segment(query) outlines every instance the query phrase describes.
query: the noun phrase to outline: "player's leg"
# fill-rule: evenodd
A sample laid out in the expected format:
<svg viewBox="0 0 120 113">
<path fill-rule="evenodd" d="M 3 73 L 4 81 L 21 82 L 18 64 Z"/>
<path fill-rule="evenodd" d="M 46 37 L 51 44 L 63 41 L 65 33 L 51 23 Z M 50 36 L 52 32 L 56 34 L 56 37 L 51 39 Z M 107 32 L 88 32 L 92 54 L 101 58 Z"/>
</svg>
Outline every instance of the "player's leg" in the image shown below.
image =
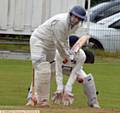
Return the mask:
<svg viewBox="0 0 120 113">
<path fill-rule="evenodd" d="M 38 104 L 40 104 L 42 106 L 47 105 L 47 103 L 49 103 L 50 92 L 50 88 L 51 74 L 51 65 L 52 65 L 54 61 L 55 52 L 54 50 L 52 51 L 44 51 L 44 52 L 46 55 L 46 62 L 39 63 L 41 64 L 38 66 L 38 71 L 36 68 L 36 76 L 37 74 L 40 75 L 35 77 L 37 77 L 36 80 L 37 80 L 36 85 L 36 92 L 38 96 L 37 95 Z"/>
<path fill-rule="evenodd" d="M 88 99 L 88 105 L 91 107 L 100 108 L 96 93 L 96 89 L 94 79 L 92 75 L 93 74 L 88 74 L 88 76 L 84 78 L 83 83 L 84 91 Z"/>
<path fill-rule="evenodd" d="M 100 108 L 99 103 L 97 99 L 96 90 L 94 79 L 92 75 L 93 74 L 86 74 L 81 68 L 81 70 L 77 78 L 77 80 L 78 82 L 83 84 L 84 90 L 84 92 L 87 97 L 88 101 L 88 105 L 91 107 Z"/>
<path fill-rule="evenodd" d="M 80 58 L 81 56 L 80 61 L 78 58 L 78 62 L 80 62 L 79 65 L 80 63 L 79 71 L 77 71 L 77 76 L 78 74 L 77 79 L 77 80 L 79 83 L 83 83 L 84 91 L 86 95 L 88 100 L 88 104 L 90 107 L 94 107 L 99 108 L 100 107 L 97 99 L 96 90 L 95 83 L 92 75 L 90 74 L 87 75 L 84 71 L 82 67 L 84 63 L 85 59 L 85 56 L 83 55 L 85 55 L 82 49 L 80 52 Z M 81 57 L 82 56 L 84 57 Z"/>
<path fill-rule="evenodd" d="M 47 52 L 43 49 L 42 48 L 40 45 L 39 40 L 35 38 L 31 38 L 30 44 L 31 50 L 31 56 L 32 62 L 35 72 L 35 91 L 36 95 L 35 95 L 37 99 L 37 103 L 44 106 L 43 102 L 44 103 L 47 103 L 49 99 L 48 96 L 49 98 L 50 82 L 51 69 L 49 61 L 48 63 L 46 59 L 47 54 L 46 54 Z M 44 89 L 45 88 L 47 89 Z"/>
<path fill-rule="evenodd" d="M 44 106 L 45 103 L 46 105 L 49 101 L 50 89 L 50 85 L 51 71 L 50 63 L 48 62 L 42 62 L 36 66 L 35 69 L 35 91 L 37 95 L 36 97 L 37 99 L 37 104 L 42 105 L 40 106 Z"/>
</svg>

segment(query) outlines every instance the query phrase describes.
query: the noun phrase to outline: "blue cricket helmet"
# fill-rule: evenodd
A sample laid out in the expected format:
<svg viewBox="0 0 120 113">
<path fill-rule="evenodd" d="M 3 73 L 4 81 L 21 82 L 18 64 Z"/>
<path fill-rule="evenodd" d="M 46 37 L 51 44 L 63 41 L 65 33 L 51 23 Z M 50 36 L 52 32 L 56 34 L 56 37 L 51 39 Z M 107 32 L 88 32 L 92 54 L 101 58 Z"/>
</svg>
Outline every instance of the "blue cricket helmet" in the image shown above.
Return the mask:
<svg viewBox="0 0 120 113">
<path fill-rule="evenodd" d="M 75 6 L 71 9 L 69 13 L 70 13 L 71 16 L 71 14 L 76 16 L 83 20 L 83 21 L 87 19 L 86 14 L 86 12 L 84 8 L 78 5 Z"/>
</svg>

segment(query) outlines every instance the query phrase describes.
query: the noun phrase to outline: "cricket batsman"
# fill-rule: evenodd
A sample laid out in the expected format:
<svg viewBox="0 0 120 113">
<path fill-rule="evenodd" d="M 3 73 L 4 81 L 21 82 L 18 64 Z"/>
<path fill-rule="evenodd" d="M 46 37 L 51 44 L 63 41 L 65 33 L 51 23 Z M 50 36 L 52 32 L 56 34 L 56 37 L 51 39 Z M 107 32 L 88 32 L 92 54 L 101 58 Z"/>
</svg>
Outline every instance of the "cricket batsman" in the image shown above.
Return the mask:
<svg viewBox="0 0 120 113">
<path fill-rule="evenodd" d="M 47 106 L 49 105 L 50 87 L 51 69 L 50 61 L 51 62 L 54 60 L 56 52 L 57 49 L 60 56 L 63 60 L 64 62 L 74 59 L 75 52 L 74 50 L 72 51 L 65 48 L 69 48 L 67 44 L 67 40 L 70 34 L 73 34 L 79 28 L 83 27 L 83 24 L 86 19 L 86 13 L 85 9 L 78 5 L 75 5 L 68 13 L 64 13 L 56 15 L 52 17 L 46 21 L 41 25 L 39 27 L 35 29 L 31 36 L 30 41 L 30 48 L 32 64 L 34 69 L 35 77 L 35 92 L 34 99 L 32 94 L 32 98 L 30 97 L 28 97 L 28 103 L 25 105 L 34 105 L 36 104 L 42 107 Z M 89 38 L 89 36 L 85 34 L 82 36 Z"/>
<path fill-rule="evenodd" d="M 75 35 L 71 35 L 69 38 L 69 43 L 71 50 L 75 52 L 74 60 L 66 62 L 66 64 L 69 63 L 67 64 L 69 65 L 65 65 L 72 68 L 73 69 L 68 71 L 71 71 L 67 74 L 69 74 L 69 78 L 64 87 L 63 82 L 63 73 L 62 64 L 64 67 L 63 62 L 63 60 L 59 53 L 56 54 L 56 79 L 57 89 L 54 93 L 52 99 L 54 103 L 58 104 L 62 103 L 67 106 L 73 103 L 74 97 L 74 95 L 72 93 L 72 86 L 76 80 L 80 83 L 83 84 L 85 95 L 87 96 L 88 102 L 88 106 L 95 108 L 100 108 L 97 98 L 96 91 L 96 89 L 93 76 L 91 75 L 93 74 L 86 74 L 84 70 L 83 69 L 83 65 L 85 62 L 87 56 L 86 56 L 85 52 L 81 49 L 83 45 L 87 42 L 88 38 L 83 36 L 80 38 Z M 79 44 L 79 49 L 77 48 L 78 46 Z"/>
</svg>

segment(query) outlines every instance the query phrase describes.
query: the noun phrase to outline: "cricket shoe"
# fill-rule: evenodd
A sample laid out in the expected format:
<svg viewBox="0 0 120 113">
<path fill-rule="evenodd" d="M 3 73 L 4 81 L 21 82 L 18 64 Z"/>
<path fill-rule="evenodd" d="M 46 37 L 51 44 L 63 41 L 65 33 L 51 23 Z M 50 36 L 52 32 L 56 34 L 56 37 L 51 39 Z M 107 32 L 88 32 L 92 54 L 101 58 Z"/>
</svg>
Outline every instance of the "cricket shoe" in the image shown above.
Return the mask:
<svg viewBox="0 0 120 113">
<path fill-rule="evenodd" d="M 92 107 L 90 108 L 102 108 L 98 105 L 100 104 L 93 104 L 88 106 Z"/>
<path fill-rule="evenodd" d="M 26 104 L 26 106 L 35 106 L 35 103 L 31 100 L 29 100 Z"/>
</svg>

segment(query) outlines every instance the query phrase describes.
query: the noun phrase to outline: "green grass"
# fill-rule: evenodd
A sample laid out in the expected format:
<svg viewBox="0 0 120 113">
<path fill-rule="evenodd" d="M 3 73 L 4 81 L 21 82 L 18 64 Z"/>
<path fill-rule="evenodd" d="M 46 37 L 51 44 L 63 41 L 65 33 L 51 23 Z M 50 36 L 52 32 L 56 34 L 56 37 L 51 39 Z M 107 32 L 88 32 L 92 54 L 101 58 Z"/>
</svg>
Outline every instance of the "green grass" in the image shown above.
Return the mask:
<svg viewBox="0 0 120 113">
<path fill-rule="evenodd" d="M 31 63 L 30 61 L 14 60 L 0 60 L 0 105 L 3 106 L 24 106 L 26 102 L 27 90 L 30 83 L 32 77 Z M 120 87 L 119 89 L 120 81 L 120 59 L 106 58 L 97 58 L 95 64 L 91 65 L 92 64 L 86 64 L 85 63 L 84 68 L 87 73 L 91 72 L 95 78 L 96 86 L 99 91 L 98 99 L 99 99 L 101 107 L 105 109 L 119 109 L 120 111 Z M 74 104 L 70 107 L 71 110 L 74 109 L 74 110 L 68 113 L 75 113 L 79 111 L 79 108 L 85 111 L 83 112 L 80 113 L 93 113 L 93 110 L 88 112 L 86 111 L 87 105 L 86 101 L 87 101 L 85 96 L 83 92 L 83 89 L 81 84 L 75 83 L 73 87 L 73 92 L 75 96 L 75 100 Z M 65 112 L 63 111 L 67 109 L 61 105 L 53 105 L 51 102 L 51 110 L 50 108 L 46 109 L 46 111 L 43 110 L 44 113 L 56 113 L 56 110 L 54 109 L 58 109 L 58 113 Z M 51 87 L 52 92 L 56 89 L 55 80 L 54 81 L 54 76 L 53 74 L 52 81 L 52 85 L 51 83 L 52 89 Z M 109 112 L 102 112 L 102 111 L 98 113 L 111 113 Z M 67 78 L 65 75 L 65 80 L 66 82 Z M 114 113 L 118 113 L 120 112 L 116 112 Z M 69 108 L 69 107 L 67 108 L 68 110 Z"/>
<path fill-rule="evenodd" d="M 100 57 L 104 57 L 102 58 L 107 57 L 116 58 L 120 58 L 120 52 L 119 51 L 117 52 L 109 52 L 101 50 L 96 50 L 96 55 Z"/>
<path fill-rule="evenodd" d="M 24 105 L 26 96 L 27 90 L 31 77 L 31 63 L 27 61 L 8 60 L 0 60 L 0 88 L 1 86 L 0 91 L 0 105 Z"/>
</svg>

